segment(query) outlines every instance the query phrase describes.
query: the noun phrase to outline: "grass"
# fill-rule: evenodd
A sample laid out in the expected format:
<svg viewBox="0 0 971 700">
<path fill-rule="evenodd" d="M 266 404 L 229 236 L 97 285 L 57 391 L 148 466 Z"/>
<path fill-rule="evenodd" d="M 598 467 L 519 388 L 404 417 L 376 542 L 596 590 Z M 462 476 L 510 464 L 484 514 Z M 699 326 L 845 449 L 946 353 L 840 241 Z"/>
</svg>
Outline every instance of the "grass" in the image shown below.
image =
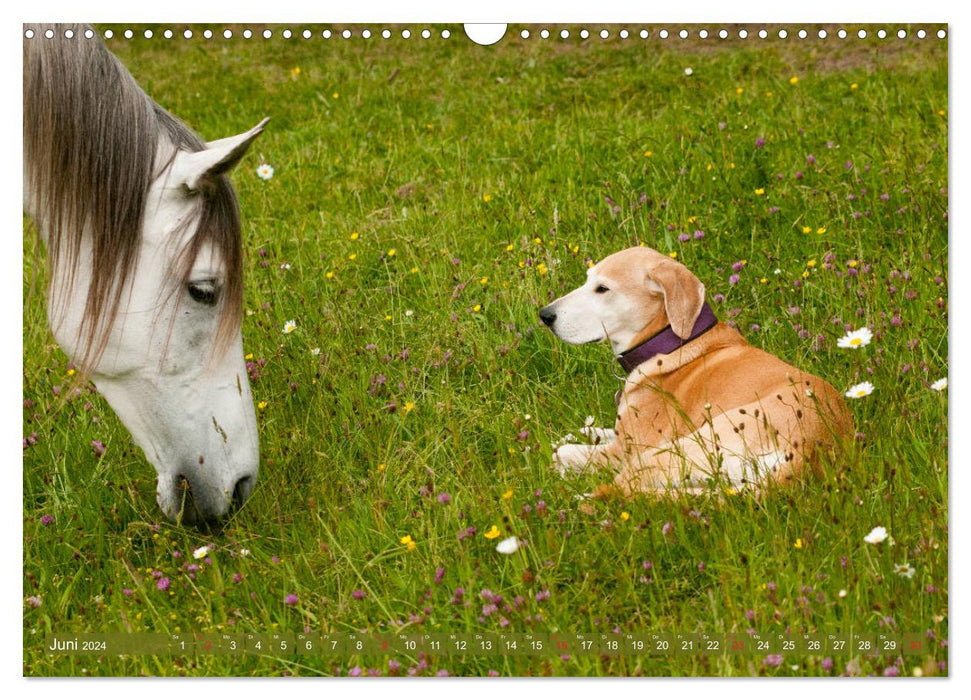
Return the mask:
<svg viewBox="0 0 971 700">
<path fill-rule="evenodd" d="M 51 632 L 389 632 L 516 632 L 911 633 L 933 636 L 924 655 L 832 656 L 786 656 L 781 665 L 758 656 L 546 657 L 395 656 L 405 674 L 600 675 L 810 675 L 947 673 L 948 555 L 947 395 L 928 386 L 947 374 L 947 45 L 938 39 L 813 41 L 518 40 L 518 29 L 494 48 L 471 46 L 455 27 L 449 40 L 316 39 L 110 40 L 109 45 L 150 95 L 209 140 L 241 132 L 268 115 L 274 119 L 234 177 L 243 212 L 245 271 L 244 346 L 255 364 L 262 465 L 257 489 L 246 507 L 217 535 L 164 523 L 154 501 L 155 473 L 103 399 L 83 383 L 72 395 L 67 361 L 46 328 L 43 294 L 28 297 L 24 310 L 24 454 L 24 593 L 43 602 L 24 606 L 24 675 L 330 675 L 354 668 L 388 670 L 388 657 L 47 656 L 40 645 Z M 733 321 L 751 342 L 845 390 L 866 379 L 877 387 L 871 396 L 850 402 L 859 439 L 825 476 L 768 495 L 595 502 L 587 514 L 576 499 L 604 478 L 563 480 L 550 469 L 550 444 L 592 415 L 600 426 L 612 424 L 618 371 L 606 346 L 568 347 L 538 325 L 537 308 L 582 282 L 588 262 L 639 242 L 676 256 L 704 282 L 719 318 Z M 836 348 L 845 327 L 870 326 L 876 339 L 858 351 Z M 500 555 L 484 533 L 492 527 L 529 543 L 512 556 Z M 24 290 L 34 265 L 33 228 L 24 223 Z M 205 543 L 211 560 L 190 579 L 187 554 Z M 887 527 L 895 544 L 868 545 L 862 538 L 877 524 Z M 483 616 L 484 588 L 504 597 L 497 612 Z M 276 169 L 269 182 L 255 177 L 261 158 Z M 904 561 L 917 571 L 910 580 L 893 572 Z M 152 571 L 171 579 L 169 592 L 159 591 Z M 729 284 L 733 263 L 743 262 L 739 282 Z"/>
</svg>

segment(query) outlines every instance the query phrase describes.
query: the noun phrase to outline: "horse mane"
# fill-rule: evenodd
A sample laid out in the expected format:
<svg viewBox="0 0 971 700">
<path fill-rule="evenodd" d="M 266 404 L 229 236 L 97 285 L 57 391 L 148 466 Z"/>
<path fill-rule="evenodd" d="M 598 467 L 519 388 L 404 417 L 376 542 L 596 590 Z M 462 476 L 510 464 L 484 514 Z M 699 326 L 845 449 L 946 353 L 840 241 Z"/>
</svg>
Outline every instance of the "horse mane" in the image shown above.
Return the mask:
<svg viewBox="0 0 971 700">
<path fill-rule="evenodd" d="M 79 266 L 82 240 L 91 243 L 91 280 L 78 333 L 79 350 L 75 363 L 82 371 L 90 371 L 100 360 L 136 267 L 148 192 L 151 183 L 165 171 L 180 150 L 195 152 L 205 149 L 204 141 L 145 94 L 125 68 L 97 36 L 85 38 L 85 25 L 53 25 L 36 27 L 34 39 L 24 39 L 23 127 L 25 202 L 40 231 L 46 232 L 51 272 L 48 292 L 53 310 L 66 301 Z M 208 244 L 220 255 L 227 272 L 220 297 L 219 326 L 214 351 L 225 348 L 239 328 L 242 305 L 242 237 L 238 200 L 226 175 L 213 176 L 199 193 L 196 230 L 171 273 L 178 283 L 172 293 L 183 290 L 198 252 Z M 48 27 L 54 31 L 53 39 L 43 36 Z M 73 30 L 73 38 L 64 37 L 67 29 Z M 63 280 L 59 290 L 53 281 Z"/>
</svg>

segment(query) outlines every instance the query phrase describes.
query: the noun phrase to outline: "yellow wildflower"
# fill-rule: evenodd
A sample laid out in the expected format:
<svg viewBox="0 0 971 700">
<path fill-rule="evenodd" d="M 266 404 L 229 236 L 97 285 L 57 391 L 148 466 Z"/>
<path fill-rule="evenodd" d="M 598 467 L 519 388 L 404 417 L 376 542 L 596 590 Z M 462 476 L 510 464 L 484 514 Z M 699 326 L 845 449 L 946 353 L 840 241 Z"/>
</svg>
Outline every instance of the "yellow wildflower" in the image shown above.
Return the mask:
<svg viewBox="0 0 971 700">
<path fill-rule="evenodd" d="M 414 541 L 411 536 L 406 534 L 398 540 L 401 544 L 406 546 L 408 551 L 414 551 L 417 545 Z"/>
<path fill-rule="evenodd" d="M 795 542 L 793 546 L 797 549 L 802 549 L 803 547 L 803 542 L 802 538 L 798 538 Z"/>
<path fill-rule="evenodd" d="M 744 91 L 744 88 L 741 87 L 737 87 L 736 89 L 736 93 L 737 95 L 741 95 Z"/>
<path fill-rule="evenodd" d="M 496 538 L 500 536 L 501 532 L 494 523 L 489 530 L 484 533 L 484 537 L 491 540 Z"/>
<path fill-rule="evenodd" d="M 387 254 L 388 257 L 394 257 L 396 254 L 396 249 L 394 248 L 390 248 Z"/>
<path fill-rule="evenodd" d="M 651 150 L 647 150 L 644 152 L 644 156 L 647 157 L 652 157 L 653 153 Z"/>
<path fill-rule="evenodd" d="M 538 272 L 541 276 L 545 276 L 547 273 L 547 266 L 543 263 L 539 263 L 536 268 Z"/>
<path fill-rule="evenodd" d="M 415 403 L 411 401 L 409 401 L 404 404 L 403 409 L 403 410 L 406 414 L 415 408 Z"/>
<path fill-rule="evenodd" d="M 258 404 L 258 408 L 259 410 L 263 410 L 268 406 L 268 402 L 266 401 L 260 401 Z"/>
<path fill-rule="evenodd" d="M 472 308 L 473 312 L 477 313 L 481 311 L 481 304 L 477 304 Z"/>
<path fill-rule="evenodd" d="M 754 190 L 754 194 L 758 196 L 764 195 L 766 189 L 762 188 L 758 188 Z"/>
<path fill-rule="evenodd" d="M 802 232 L 807 234 L 812 232 L 812 228 L 808 226 L 804 226 L 803 228 L 802 226 Z"/>
<path fill-rule="evenodd" d="M 515 246 L 515 244 L 513 243 L 511 243 L 506 246 L 506 252 L 514 250 Z"/>
<path fill-rule="evenodd" d="M 508 500 L 512 498 L 514 492 L 512 488 L 510 488 L 505 492 L 503 493 L 502 498 L 504 500 Z"/>
<path fill-rule="evenodd" d="M 857 83 L 852 83 L 850 86 L 851 91 L 852 90 L 854 90 L 858 89 L 858 85 Z"/>
<path fill-rule="evenodd" d="M 482 196 L 483 201 L 487 203 L 492 200 L 492 196 L 490 194 L 486 193 Z"/>
<path fill-rule="evenodd" d="M 359 232 L 352 232 L 350 235 L 350 240 L 354 241 L 358 240 L 359 236 Z"/>
<path fill-rule="evenodd" d="M 675 251 L 673 251 L 669 253 L 669 257 L 670 257 L 673 259 L 677 259 L 678 255 L 679 254 Z"/>
<path fill-rule="evenodd" d="M 827 229 L 824 227 L 819 227 L 816 232 L 818 234 L 822 234 L 826 233 Z"/>
<path fill-rule="evenodd" d="M 815 267 L 817 263 L 816 259 L 811 259 L 806 263 L 807 267 L 811 268 Z"/>
<path fill-rule="evenodd" d="M 629 520 L 630 516 L 629 512 L 623 511 L 620 515 L 621 520 L 625 521 L 625 522 Z"/>
<path fill-rule="evenodd" d="M 789 79 L 790 84 L 794 85 L 798 83 L 799 79 L 797 76 L 794 76 Z"/>
</svg>

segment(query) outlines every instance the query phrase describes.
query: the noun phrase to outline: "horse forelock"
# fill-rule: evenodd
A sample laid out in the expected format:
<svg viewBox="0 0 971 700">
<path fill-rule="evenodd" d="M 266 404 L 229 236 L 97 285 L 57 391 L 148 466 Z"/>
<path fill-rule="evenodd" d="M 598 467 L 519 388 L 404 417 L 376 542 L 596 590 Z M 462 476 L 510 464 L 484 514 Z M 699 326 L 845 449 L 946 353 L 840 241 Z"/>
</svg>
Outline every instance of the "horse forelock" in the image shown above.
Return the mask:
<svg viewBox="0 0 971 700">
<path fill-rule="evenodd" d="M 149 187 L 180 150 L 200 151 L 206 144 L 180 121 L 167 113 L 141 90 L 125 68 L 98 39 L 82 38 L 87 26 L 53 25 L 54 39 L 41 38 L 46 27 L 38 27 L 35 39 L 24 39 L 24 130 L 25 204 L 46 237 L 51 269 L 49 292 L 53 311 L 68 300 L 79 265 L 82 239 L 89 238 L 92 254 L 91 281 L 77 338 L 79 351 L 74 363 L 85 372 L 96 366 L 105 348 L 124 295 L 135 274 Z M 173 270 L 178 289 L 183 289 L 198 253 L 208 246 L 217 253 L 225 268 L 216 348 L 223 348 L 239 329 L 242 301 L 241 228 L 237 198 L 227 178 L 222 175 L 211 178 L 198 197 L 198 213 L 193 219 L 196 228 Z M 64 31 L 73 28 L 73 39 L 64 38 Z"/>
</svg>

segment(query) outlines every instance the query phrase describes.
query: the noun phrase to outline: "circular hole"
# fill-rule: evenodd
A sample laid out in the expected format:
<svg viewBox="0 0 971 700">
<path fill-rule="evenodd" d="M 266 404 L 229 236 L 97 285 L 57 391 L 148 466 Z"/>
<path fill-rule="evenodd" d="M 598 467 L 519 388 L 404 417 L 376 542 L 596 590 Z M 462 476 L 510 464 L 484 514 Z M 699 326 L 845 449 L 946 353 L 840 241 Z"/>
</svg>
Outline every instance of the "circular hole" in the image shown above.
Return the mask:
<svg viewBox="0 0 971 700">
<path fill-rule="evenodd" d="M 521 29 L 520 35 L 522 39 L 528 39 L 530 35 L 529 31 L 527 29 L 523 29 L 522 31 Z"/>
<path fill-rule="evenodd" d="M 114 34 L 112 30 L 111 29 L 107 29 L 104 33 L 104 37 L 105 39 L 109 39 L 113 38 Z"/>
<path fill-rule="evenodd" d="M 223 37 L 226 39 L 231 39 L 233 35 L 232 31 L 228 29 L 223 31 Z"/>
<path fill-rule="evenodd" d="M 885 30 L 884 29 L 880 29 L 877 33 L 878 38 L 882 39 L 886 38 L 887 34 Z"/>
<path fill-rule="evenodd" d="M 191 39 L 193 35 L 193 33 L 190 29 L 186 29 L 185 31 L 184 29 L 183 35 L 185 39 Z"/>
<path fill-rule="evenodd" d="M 350 30 L 346 29 L 342 31 L 341 35 L 345 40 L 350 38 L 352 36 L 352 32 Z"/>
<path fill-rule="evenodd" d="M 629 31 L 626 29 L 622 29 L 619 33 L 620 38 L 623 39 L 627 39 L 629 36 Z"/>
<path fill-rule="evenodd" d="M 783 39 L 787 38 L 788 34 L 787 30 L 783 29 L 780 29 L 778 33 L 779 39 Z"/>
<path fill-rule="evenodd" d="M 565 39 L 569 38 L 570 34 L 568 30 L 567 29 L 563 29 L 560 33 L 560 37 L 561 39 Z"/>
<path fill-rule="evenodd" d="M 74 34 L 73 30 L 69 29 L 67 29 L 64 33 L 65 38 L 69 39 L 73 38 Z M 150 35 L 150 31 L 146 32 Z"/>
<path fill-rule="evenodd" d="M 825 29 L 820 29 L 817 34 L 820 39 L 824 39 L 827 37 L 827 33 Z"/>
<path fill-rule="evenodd" d="M 550 36 L 550 32 L 546 29 L 542 29 L 540 33 L 541 38 L 546 39 Z"/>
<path fill-rule="evenodd" d="M 603 39 L 607 39 L 609 36 L 609 31 L 605 29 L 600 31 L 600 37 Z"/>
<path fill-rule="evenodd" d="M 134 34 L 132 30 L 128 29 L 129 30 L 125 30 L 123 34 L 125 38 L 129 40 L 133 38 Z"/>
<path fill-rule="evenodd" d="M 746 29 L 740 29 L 738 33 L 739 38 L 743 39 L 747 38 L 748 34 Z"/>
<path fill-rule="evenodd" d="M 361 36 L 365 39 L 369 39 L 372 35 L 371 31 L 368 29 L 364 29 L 362 32 Z"/>
<path fill-rule="evenodd" d="M 701 39 L 706 39 L 709 35 L 708 31 L 705 29 L 701 29 L 698 34 Z"/>
<path fill-rule="evenodd" d="M 579 34 L 579 36 L 583 39 L 587 39 L 589 36 L 589 31 L 585 29 L 582 29 Z"/>
<path fill-rule="evenodd" d="M 922 29 L 918 30 L 917 35 L 918 39 L 924 39 L 926 36 L 926 31 Z"/>
<path fill-rule="evenodd" d="M 387 29 L 386 29 L 382 31 L 382 37 L 385 39 L 389 39 L 391 36 L 391 31 Z"/>
<path fill-rule="evenodd" d="M 645 29 L 642 29 L 639 34 L 642 39 L 647 39 L 649 36 L 649 31 Z"/>
<path fill-rule="evenodd" d="M 429 30 L 427 29 L 426 29 L 421 32 L 422 39 L 426 39 L 430 38 L 431 34 Z"/>
<path fill-rule="evenodd" d="M 658 36 L 662 39 L 666 39 L 669 35 L 668 31 L 665 29 L 661 29 L 659 32 Z"/>
<path fill-rule="evenodd" d="M 758 32 L 758 35 L 760 39 L 766 39 L 768 35 L 767 31 L 763 29 Z"/>
<path fill-rule="evenodd" d="M 411 33 L 409 29 L 405 29 L 401 32 L 401 36 L 405 39 L 407 39 L 411 37 Z"/>
<path fill-rule="evenodd" d="M 943 29 L 937 31 L 937 36 L 939 39 L 943 39 L 947 36 L 947 32 Z"/>
<path fill-rule="evenodd" d="M 450 32 L 448 29 L 444 29 L 441 33 L 441 37 L 444 39 L 448 39 L 450 36 Z"/>
<path fill-rule="evenodd" d="M 900 29 L 897 33 L 897 38 L 902 39 L 906 38 L 907 34 L 906 30 Z"/>
<path fill-rule="evenodd" d="M 31 29 L 27 29 L 24 34 L 25 38 L 30 39 L 34 38 L 34 31 Z"/>
<path fill-rule="evenodd" d="M 724 39 L 728 38 L 728 34 L 727 30 L 723 29 L 718 32 L 718 34 L 719 38 Z"/>
<path fill-rule="evenodd" d="M 203 33 L 203 37 L 206 39 L 211 39 L 213 35 L 212 31 L 208 29 L 205 29 Z"/>
<path fill-rule="evenodd" d="M 148 29 L 146 30 L 145 30 L 143 34 L 144 38 L 149 39 L 153 38 L 153 34 L 152 30 Z"/>
<path fill-rule="evenodd" d="M 806 30 L 803 29 L 798 31 L 798 38 L 803 39 L 807 38 L 808 34 L 807 34 Z"/>
<path fill-rule="evenodd" d="M 328 39 L 332 37 L 332 32 L 328 29 L 326 29 L 322 31 L 322 36 L 324 39 Z"/>
<path fill-rule="evenodd" d="M 687 30 L 682 29 L 679 33 L 679 37 L 683 40 L 689 37 L 687 36 L 689 35 Z"/>
<path fill-rule="evenodd" d="M 169 39 L 173 38 L 173 34 L 172 30 L 168 29 L 166 29 L 163 33 L 164 38 Z"/>
<path fill-rule="evenodd" d="M 85 38 L 90 39 L 94 38 L 94 33 L 92 29 L 87 29 L 84 33 Z"/>
<path fill-rule="evenodd" d="M 303 38 L 306 39 L 310 39 L 312 36 L 312 32 L 309 30 L 305 29 L 302 33 Z"/>
<path fill-rule="evenodd" d="M 858 38 L 863 39 L 867 38 L 867 33 L 865 29 L 860 29 L 857 33 Z"/>
<path fill-rule="evenodd" d="M 290 29 L 287 29 L 283 30 L 282 35 L 284 39 L 289 39 L 292 37 L 292 33 Z"/>
<path fill-rule="evenodd" d="M 838 30 L 837 35 L 840 39 L 844 39 L 847 37 L 847 33 L 845 29 L 842 29 Z"/>
<path fill-rule="evenodd" d="M 272 36 L 272 31 L 268 29 L 265 29 L 262 33 L 263 38 L 266 39 L 270 39 Z"/>
</svg>

